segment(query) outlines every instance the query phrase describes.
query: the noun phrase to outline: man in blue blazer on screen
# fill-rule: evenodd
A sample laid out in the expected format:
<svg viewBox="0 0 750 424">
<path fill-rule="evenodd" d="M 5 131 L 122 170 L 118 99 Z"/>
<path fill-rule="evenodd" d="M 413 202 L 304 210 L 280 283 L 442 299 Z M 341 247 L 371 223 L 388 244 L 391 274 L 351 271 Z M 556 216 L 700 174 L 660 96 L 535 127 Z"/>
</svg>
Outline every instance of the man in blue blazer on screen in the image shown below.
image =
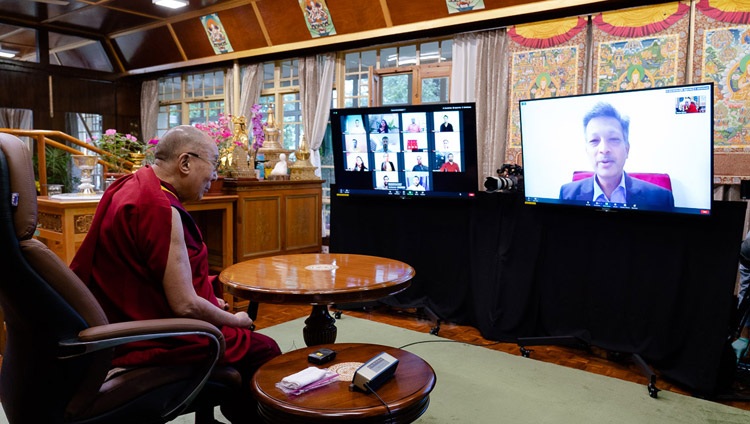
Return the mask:
<svg viewBox="0 0 750 424">
<path fill-rule="evenodd" d="M 622 115 L 609 103 L 598 103 L 582 118 L 586 140 L 586 151 L 594 169 L 594 176 L 564 184 L 560 190 L 560 199 L 604 203 L 604 202 L 624 204 L 642 209 L 657 210 L 671 210 L 674 206 L 674 199 L 671 191 L 654 184 L 631 177 L 624 172 L 624 165 L 629 153 L 629 119 Z"/>
</svg>

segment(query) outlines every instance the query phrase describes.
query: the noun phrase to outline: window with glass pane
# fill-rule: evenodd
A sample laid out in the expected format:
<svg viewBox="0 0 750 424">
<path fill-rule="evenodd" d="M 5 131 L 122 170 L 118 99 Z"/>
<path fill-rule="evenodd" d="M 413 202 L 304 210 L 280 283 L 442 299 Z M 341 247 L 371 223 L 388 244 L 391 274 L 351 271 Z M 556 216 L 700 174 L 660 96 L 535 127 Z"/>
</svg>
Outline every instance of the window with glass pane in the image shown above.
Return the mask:
<svg viewBox="0 0 750 424">
<path fill-rule="evenodd" d="M 219 118 L 219 114 L 224 112 L 224 100 L 219 101 L 188 103 L 189 125 L 193 125 L 197 123 L 206 123 L 210 121 L 217 122 Z"/>
<path fill-rule="evenodd" d="M 284 87 L 299 86 L 298 69 L 298 60 L 293 60 L 281 61 L 281 65 L 280 86 Z"/>
<path fill-rule="evenodd" d="M 421 90 L 422 98 L 422 103 L 447 103 L 449 94 L 449 77 L 439 77 L 437 78 L 423 78 Z"/>
<path fill-rule="evenodd" d="M 452 62 L 452 47 L 453 43 L 451 39 L 441 41 L 440 56 L 440 62 Z"/>
<path fill-rule="evenodd" d="M 428 43 L 422 43 L 420 46 L 419 62 L 422 64 L 438 63 L 440 58 L 439 43 L 437 42 L 430 42 Z"/>
<path fill-rule="evenodd" d="M 224 84 L 224 70 L 210 72 L 193 74 L 186 75 L 186 89 L 185 98 L 191 98 L 213 96 L 223 94 Z"/>
<path fill-rule="evenodd" d="M 290 93 L 282 95 L 283 113 L 283 129 L 282 127 L 283 147 L 289 149 L 297 150 L 303 134 L 303 128 L 301 114 L 299 93 Z"/>
<path fill-rule="evenodd" d="M 393 105 L 410 104 L 412 96 L 412 73 L 401 74 L 382 76 L 382 105 Z"/>
<path fill-rule="evenodd" d="M 398 49 L 398 66 L 409 66 L 417 64 L 416 49 L 416 45 L 406 45 L 408 46 L 403 46 Z"/>
<path fill-rule="evenodd" d="M 377 65 L 377 50 L 366 51 L 349 53 L 345 54 L 345 65 L 343 89 L 344 107 L 364 107 L 368 105 L 369 101 L 369 68 Z"/>
<path fill-rule="evenodd" d="M 167 130 L 176 126 L 181 125 L 181 116 L 182 112 L 180 104 L 173 104 L 169 105 L 164 105 L 160 106 L 157 122 L 157 137 L 161 137 Z"/>
<path fill-rule="evenodd" d="M 102 133 L 102 116 L 97 114 L 75 113 L 75 128 L 70 128 L 68 131 L 79 140 L 85 140 L 96 137 L 101 137 Z M 70 114 L 66 114 L 68 117 Z"/>
<path fill-rule="evenodd" d="M 181 79 L 179 76 L 163 78 L 158 81 L 159 101 L 164 101 L 175 100 L 181 98 Z"/>
<path fill-rule="evenodd" d="M 268 62 L 263 64 L 263 85 L 262 89 L 264 90 L 269 89 L 273 89 L 275 86 L 275 62 Z"/>
<path fill-rule="evenodd" d="M 384 48 L 380 50 L 380 69 L 388 68 L 392 68 L 397 66 L 398 60 L 398 49 L 395 47 L 388 48 Z"/>
</svg>

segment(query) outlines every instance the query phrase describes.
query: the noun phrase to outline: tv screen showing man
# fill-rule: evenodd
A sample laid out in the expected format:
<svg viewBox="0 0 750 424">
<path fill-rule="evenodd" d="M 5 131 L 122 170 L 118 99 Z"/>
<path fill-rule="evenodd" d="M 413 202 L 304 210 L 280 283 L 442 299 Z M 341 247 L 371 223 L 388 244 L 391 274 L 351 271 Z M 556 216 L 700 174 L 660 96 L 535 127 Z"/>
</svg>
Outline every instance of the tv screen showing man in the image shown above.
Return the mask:
<svg viewBox="0 0 750 424">
<path fill-rule="evenodd" d="M 630 120 L 609 103 L 599 102 L 583 117 L 583 130 L 585 138 L 585 150 L 594 172 L 590 177 L 564 184 L 560 189 L 560 199 L 586 201 L 604 204 L 613 203 L 636 205 L 647 205 L 649 209 L 670 210 L 675 207 L 672 192 L 655 184 L 631 177 L 623 170 L 630 151 L 629 133 Z"/>
</svg>

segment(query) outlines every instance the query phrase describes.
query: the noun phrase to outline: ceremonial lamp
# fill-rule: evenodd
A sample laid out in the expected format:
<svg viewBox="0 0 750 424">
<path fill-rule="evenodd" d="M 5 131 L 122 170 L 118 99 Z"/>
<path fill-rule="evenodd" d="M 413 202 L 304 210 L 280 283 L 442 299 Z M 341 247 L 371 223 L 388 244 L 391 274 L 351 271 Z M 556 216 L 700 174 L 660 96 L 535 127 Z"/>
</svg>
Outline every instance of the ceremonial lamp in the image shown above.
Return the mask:
<svg viewBox="0 0 750 424">
<path fill-rule="evenodd" d="M 83 195 L 95 195 L 97 194 L 94 189 L 95 187 L 93 183 L 92 174 L 93 170 L 97 163 L 97 156 L 83 155 L 72 155 L 74 165 L 81 170 L 81 174 L 80 183 L 78 189 L 78 194 Z"/>
</svg>

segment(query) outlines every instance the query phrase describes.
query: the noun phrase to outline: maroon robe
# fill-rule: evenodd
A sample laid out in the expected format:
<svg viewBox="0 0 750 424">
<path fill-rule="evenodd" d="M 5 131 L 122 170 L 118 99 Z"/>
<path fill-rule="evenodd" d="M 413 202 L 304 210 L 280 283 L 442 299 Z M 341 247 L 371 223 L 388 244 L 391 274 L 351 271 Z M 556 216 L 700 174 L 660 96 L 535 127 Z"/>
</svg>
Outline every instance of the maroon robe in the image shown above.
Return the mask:
<svg viewBox="0 0 750 424">
<path fill-rule="evenodd" d="M 158 179 L 151 167 L 145 167 L 135 173 L 118 179 L 104 194 L 98 206 L 90 230 L 71 263 L 71 268 L 92 291 L 101 304 L 110 322 L 115 322 L 176 317 L 169 306 L 162 285 L 170 245 L 172 208 L 177 209 L 181 215 L 195 292 L 218 307 L 212 284 L 216 276 L 208 277 L 207 249 L 199 229 L 174 193 L 174 188 Z M 115 366 L 148 364 L 161 364 L 191 361 L 204 356 L 206 340 L 197 336 L 132 343 L 116 350 Z M 222 363 L 237 363 L 251 351 L 251 330 L 224 326 L 220 328 L 225 337 L 226 349 Z"/>
</svg>

